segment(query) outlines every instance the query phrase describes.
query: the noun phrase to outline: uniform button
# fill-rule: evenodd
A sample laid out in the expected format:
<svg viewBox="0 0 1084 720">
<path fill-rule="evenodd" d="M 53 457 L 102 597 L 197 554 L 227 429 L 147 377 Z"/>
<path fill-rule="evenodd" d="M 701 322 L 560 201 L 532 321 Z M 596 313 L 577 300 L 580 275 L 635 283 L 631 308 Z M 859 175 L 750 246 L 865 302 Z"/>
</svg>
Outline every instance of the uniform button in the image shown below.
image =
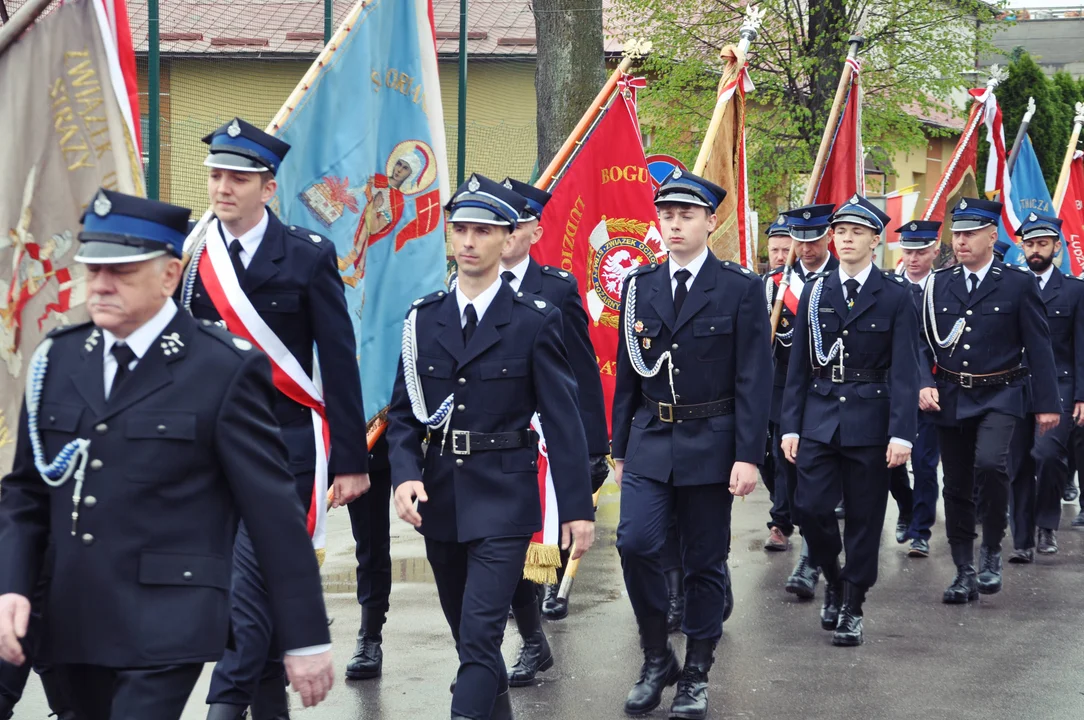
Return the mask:
<svg viewBox="0 0 1084 720">
<path fill-rule="evenodd" d="M 967 310 L 965 314 L 970 317 L 973 313 L 973 311 L 971 310 Z"/>
<path fill-rule="evenodd" d="M 714 332 L 715 331 L 715 327 L 714 326 L 710 326 L 709 329 L 710 332 Z"/>
<path fill-rule="evenodd" d="M 680 424 L 684 422 L 683 420 L 679 419 L 680 420 L 676 420 L 676 423 Z"/>
<path fill-rule="evenodd" d="M 103 462 L 99 459 L 93 459 L 90 464 L 90 468 L 93 470 L 100 470 L 103 466 Z"/>
<path fill-rule="evenodd" d="M 83 503 L 84 507 L 90 508 L 94 507 L 97 503 L 96 497 L 92 496 L 88 496 L 83 499 Z"/>
<path fill-rule="evenodd" d="M 965 350 L 969 350 L 970 349 L 970 345 L 968 344 L 966 344 L 963 346 Z"/>
<path fill-rule="evenodd" d="M 970 364 L 966 361 L 965 361 L 962 363 L 963 367 L 968 367 L 969 365 Z"/>
<path fill-rule="evenodd" d="M 156 426 L 156 430 L 159 434 L 163 434 L 165 433 L 167 429 L 165 425 L 160 425 Z"/>
<path fill-rule="evenodd" d="M 972 328 L 968 326 L 964 328 L 966 332 L 971 332 Z"/>
<path fill-rule="evenodd" d="M 190 571 L 185 571 L 183 574 L 183 578 L 187 581 L 192 579 L 194 574 Z"/>
<path fill-rule="evenodd" d="M 680 373 L 680 369 L 675 367 L 673 371 L 675 375 L 681 374 Z"/>
<path fill-rule="evenodd" d="M 822 328 L 826 329 L 827 328 L 827 324 L 826 323 L 822 323 Z"/>
<path fill-rule="evenodd" d="M 840 402 L 846 402 L 846 398 L 845 396 L 841 396 L 840 398 Z"/>
<path fill-rule="evenodd" d="M 202 296 L 201 293 L 198 292 L 194 294 L 196 298 L 200 298 Z"/>
<path fill-rule="evenodd" d="M 845 353 L 844 355 L 844 359 L 849 359 L 850 356 L 849 353 Z"/>
<path fill-rule="evenodd" d="M 871 329 L 872 329 L 876 328 L 876 324 L 871 324 Z"/>
<path fill-rule="evenodd" d="M 842 333 L 842 334 L 844 337 L 848 336 L 849 332 L 848 330 L 844 330 Z"/>
<path fill-rule="evenodd" d="M 91 545 L 94 541 L 94 536 L 89 533 L 85 533 L 81 536 L 81 540 L 84 545 Z"/>
<path fill-rule="evenodd" d="M 1060 310 L 1057 310 L 1055 311 L 1056 315 L 1060 315 Z"/>
<path fill-rule="evenodd" d="M 429 372 L 433 372 L 435 369 L 435 367 L 431 365 L 427 367 Z"/>
<path fill-rule="evenodd" d="M 461 467 L 463 464 L 463 460 L 461 459 L 456 459 L 455 463 L 457 467 Z"/>
<path fill-rule="evenodd" d="M 995 312 L 997 312 L 999 311 L 999 307 L 997 306 L 994 307 Z"/>
<path fill-rule="evenodd" d="M 675 344 L 672 344 L 672 350 L 676 350 L 679 349 L 679 345 L 677 343 L 673 343 Z"/>
<path fill-rule="evenodd" d="M 461 404 L 459 404 L 456 409 L 461 412 L 465 410 L 465 405 Z"/>
<path fill-rule="evenodd" d="M 462 377 L 458 378 L 458 384 L 463 385 L 467 384 L 466 383 L 466 379 Z"/>
<path fill-rule="evenodd" d="M 100 434 L 105 434 L 108 430 L 108 425 L 104 423 L 101 423 L 95 426 L 95 431 Z"/>
<path fill-rule="evenodd" d="M 56 420 L 55 416 L 49 416 L 49 422 L 50 424 L 54 424 L 56 421 Z"/>
<path fill-rule="evenodd" d="M 502 368 L 501 372 L 503 373 L 501 374 L 507 374 L 508 371 L 507 368 Z"/>
<path fill-rule="evenodd" d="M 272 307 L 277 307 L 277 301 L 272 301 L 271 304 Z"/>
</svg>

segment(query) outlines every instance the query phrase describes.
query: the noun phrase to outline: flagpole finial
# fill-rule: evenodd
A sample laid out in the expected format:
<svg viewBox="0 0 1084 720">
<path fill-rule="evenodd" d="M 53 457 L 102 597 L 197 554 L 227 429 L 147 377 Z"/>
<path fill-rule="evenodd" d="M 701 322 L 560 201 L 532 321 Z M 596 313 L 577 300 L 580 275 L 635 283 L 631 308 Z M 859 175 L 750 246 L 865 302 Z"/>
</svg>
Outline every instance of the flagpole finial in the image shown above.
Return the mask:
<svg viewBox="0 0 1084 720">
<path fill-rule="evenodd" d="M 1008 77 L 1007 71 L 997 64 L 992 64 L 988 70 L 989 76 L 987 83 L 987 88 L 992 89 L 996 87 Z"/>
<path fill-rule="evenodd" d="M 767 11 L 757 6 L 750 4 L 747 8 L 744 22 L 739 31 L 742 38 L 748 39 L 751 43 L 755 39 Z"/>
<path fill-rule="evenodd" d="M 1075 105 L 1076 114 L 1074 118 L 1074 123 L 1084 125 L 1084 102 L 1077 102 Z"/>
<path fill-rule="evenodd" d="M 624 56 L 634 59 L 638 59 L 651 53 L 654 44 L 649 40 L 641 38 L 634 38 L 624 42 L 623 53 Z"/>
<path fill-rule="evenodd" d="M 1022 123 L 1030 123 L 1036 111 L 1036 106 L 1034 98 L 1029 96 L 1028 100 L 1027 109 L 1022 119 Z"/>
</svg>

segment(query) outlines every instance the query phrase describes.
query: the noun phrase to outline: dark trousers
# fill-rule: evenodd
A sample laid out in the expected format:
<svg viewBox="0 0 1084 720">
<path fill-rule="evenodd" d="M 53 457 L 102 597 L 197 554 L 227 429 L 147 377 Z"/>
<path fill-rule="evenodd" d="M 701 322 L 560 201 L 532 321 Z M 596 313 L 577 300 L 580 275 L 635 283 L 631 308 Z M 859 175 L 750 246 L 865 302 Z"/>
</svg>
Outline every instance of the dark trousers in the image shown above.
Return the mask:
<svg viewBox="0 0 1084 720">
<path fill-rule="evenodd" d="M 676 510 L 676 507 L 671 513 L 666 529 L 666 535 L 660 558 L 662 573 L 667 573 L 674 570 L 680 570 L 682 566 L 681 561 L 681 555 L 680 540 Z"/>
<path fill-rule="evenodd" d="M 937 467 L 940 461 L 940 452 L 936 425 L 931 421 L 926 413 L 918 412 L 918 432 L 912 448 L 911 462 L 913 481 L 913 508 L 908 536 L 913 539 L 922 539 L 929 540 L 932 534 L 931 529 L 936 519 L 936 509 L 939 491 L 939 483 L 937 475 Z"/>
<path fill-rule="evenodd" d="M 771 474 L 773 478 L 770 486 L 772 505 L 768 528 L 778 527 L 784 535 L 790 536 L 798 523 L 794 516 L 793 509 L 796 484 L 796 467 L 782 455 L 780 447 L 781 431 L 777 424 L 771 423 L 769 436 L 771 464 L 766 463 L 763 471 L 765 475 Z"/>
<path fill-rule="evenodd" d="M 880 538 L 885 516 L 890 482 L 890 473 L 885 461 L 886 446 L 844 447 L 837 440 L 827 444 L 808 439 L 800 440 L 797 458 L 798 485 L 795 497 L 796 505 L 802 519 L 803 532 L 812 559 L 817 566 L 823 567 L 837 561 L 841 550 L 846 549 L 846 564 L 841 573 L 842 580 L 864 588 L 871 588 L 876 582 Z M 842 495 L 845 506 L 844 533 L 841 539 L 835 509 Z"/>
<path fill-rule="evenodd" d="M 1044 435 L 1035 437 L 1032 455 L 1034 461 L 1037 484 L 1036 505 L 1036 525 L 1040 528 L 1052 530 L 1058 529 L 1060 524 L 1062 497 L 1065 490 L 1071 482 L 1069 471 L 1069 459 L 1073 422 L 1071 413 L 1062 413 L 1059 425 Z"/>
<path fill-rule="evenodd" d="M 65 678 L 71 697 L 72 704 L 78 720 L 178 720 L 202 670 L 202 664 L 183 664 L 170 666 L 126 669 L 119 669 L 88 665 L 63 665 L 56 668 Z"/>
<path fill-rule="evenodd" d="M 426 539 L 426 553 L 434 575 L 441 605 L 456 644 L 460 663 L 450 714 L 478 720 L 490 719 L 496 695 L 508 689 L 506 668 L 501 649 L 508 613 L 517 584 L 521 578 L 530 536 L 486 538 L 465 543 L 449 542 Z"/>
<path fill-rule="evenodd" d="M 356 549 L 357 568 L 356 572 L 358 604 L 368 609 L 381 612 L 388 611 L 391 586 L 390 524 L 391 471 L 386 461 L 386 441 L 384 441 L 384 462 L 380 463 L 371 455 L 369 476 L 371 485 L 368 492 L 347 505 Z M 380 440 L 374 450 L 375 456 Z"/>
<path fill-rule="evenodd" d="M 890 494 L 897 505 L 899 517 L 899 522 L 906 523 L 909 527 L 913 513 L 914 497 L 910 482 L 910 477 L 905 464 L 890 470 L 890 481 L 889 488 Z"/>
<path fill-rule="evenodd" d="M 1035 442 L 1035 427 L 1033 417 L 1029 417 L 1018 423 L 1013 435 L 1010 452 L 1010 464 L 1012 471 L 1009 500 L 1009 523 L 1012 536 L 1014 549 L 1030 549 L 1035 547 L 1037 486 L 1036 481 L 1036 465 L 1033 453 Z M 984 507 L 984 498 L 979 497 L 980 513 Z"/>
<path fill-rule="evenodd" d="M 661 483 L 627 471 L 623 474 L 617 543 L 629 598 L 638 619 L 665 617 L 668 609 L 667 587 L 663 572 L 663 550 L 671 517 L 676 511 L 686 604 L 682 630 L 690 638 L 700 640 L 716 640 L 721 636 L 726 574 L 725 564 L 730 542 L 730 517 L 733 498 L 726 483 L 676 487 L 671 483 Z"/>
<path fill-rule="evenodd" d="M 1005 533 L 1009 491 L 1012 472 L 1011 447 L 1014 434 L 1022 420 L 1010 415 L 991 412 L 980 416 L 963 420 L 954 426 L 938 426 L 938 437 L 941 450 L 944 481 L 943 497 L 945 502 L 946 534 L 950 545 L 972 546 L 977 535 L 975 531 L 977 513 L 976 494 L 980 497 L 982 505 L 983 543 L 991 547 L 999 545 Z"/>
</svg>

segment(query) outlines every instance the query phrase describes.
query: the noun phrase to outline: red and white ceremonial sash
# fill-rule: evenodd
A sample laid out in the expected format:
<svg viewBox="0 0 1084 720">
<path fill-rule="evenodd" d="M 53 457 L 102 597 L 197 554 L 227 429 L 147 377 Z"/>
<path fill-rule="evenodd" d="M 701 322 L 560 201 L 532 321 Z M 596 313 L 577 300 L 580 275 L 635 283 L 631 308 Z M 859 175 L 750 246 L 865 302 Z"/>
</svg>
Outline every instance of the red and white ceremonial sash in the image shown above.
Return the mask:
<svg viewBox="0 0 1084 720">
<path fill-rule="evenodd" d="M 197 270 L 210 299 L 230 332 L 248 340 L 265 353 L 271 361 L 273 382 L 277 390 L 296 402 L 311 409 L 316 448 L 316 467 L 312 497 L 307 516 L 307 527 L 315 549 L 323 549 L 326 539 L 326 496 L 328 488 L 328 462 L 330 450 L 330 435 L 318 370 L 313 379 L 306 375 L 300 363 L 260 316 L 239 284 L 225 242 L 220 242 L 221 230 L 214 237 L 209 227 Z"/>
<path fill-rule="evenodd" d="M 805 283 L 796 271 L 792 271 L 789 284 L 783 297 L 783 303 L 792 314 L 797 318 L 800 297 Z M 783 273 L 781 272 L 773 276 L 773 280 L 777 288 L 780 286 Z"/>
<path fill-rule="evenodd" d="M 532 418 L 531 428 L 539 434 L 538 482 L 539 496 L 542 514 L 542 529 L 531 536 L 523 577 L 539 584 L 557 584 L 557 569 L 561 563 L 559 547 L 560 539 L 560 524 L 555 489 L 548 459 L 548 452 L 539 417 L 536 413 Z"/>
</svg>

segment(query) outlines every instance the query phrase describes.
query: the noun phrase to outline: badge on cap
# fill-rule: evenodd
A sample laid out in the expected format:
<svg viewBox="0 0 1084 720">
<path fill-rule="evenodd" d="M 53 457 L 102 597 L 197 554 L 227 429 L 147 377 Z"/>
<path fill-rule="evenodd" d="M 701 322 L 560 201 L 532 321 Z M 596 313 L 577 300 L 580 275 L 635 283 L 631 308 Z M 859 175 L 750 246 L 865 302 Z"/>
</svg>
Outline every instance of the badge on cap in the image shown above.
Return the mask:
<svg viewBox="0 0 1084 720">
<path fill-rule="evenodd" d="M 675 167 L 674 172 L 673 170 L 672 177 L 675 179 L 682 177 L 682 173 L 680 169 Z"/>
<path fill-rule="evenodd" d="M 227 127 L 227 133 L 230 137 L 237 138 L 241 133 L 241 129 L 236 119 Z"/>
<path fill-rule="evenodd" d="M 480 189 L 480 184 L 476 177 L 472 175 L 472 176 L 468 184 L 468 188 L 470 192 L 476 192 Z"/>
<path fill-rule="evenodd" d="M 1037 215 L 1033 212 L 1028 217 L 1028 221 L 1030 222 L 1034 222 L 1038 219 Z"/>
<path fill-rule="evenodd" d="M 112 206 L 110 201 L 103 192 L 100 191 L 93 204 L 94 213 L 100 217 L 105 217 L 110 213 Z"/>
<path fill-rule="evenodd" d="M 785 222 L 785 217 L 782 215 L 778 215 L 776 223 L 781 225 L 786 223 Z"/>
<path fill-rule="evenodd" d="M 513 188 L 511 181 L 506 179 L 503 184 L 503 186 L 507 189 L 512 190 Z"/>
<path fill-rule="evenodd" d="M 852 204 L 858 204 L 859 202 L 859 197 L 856 193 L 855 195 L 853 195 L 849 202 Z"/>
<path fill-rule="evenodd" d="M 961 209 L 966 209 L 968 206 L 966 202 L 966 199 L 962 199 L 960 204 L 959 207 Z"/>
<path fill-rule="evenodd" d="M 802 215 L 803 219 L 807 220 L 811 218 L 811 214 L 809 211 L 805 211 Z"/>
<path fill-rule="evenodd" d="M 917 231 L 918 227 L 917 224 L 912 222 L 909 227 L 909 228 L 912 232 Z"/>
</svg>

